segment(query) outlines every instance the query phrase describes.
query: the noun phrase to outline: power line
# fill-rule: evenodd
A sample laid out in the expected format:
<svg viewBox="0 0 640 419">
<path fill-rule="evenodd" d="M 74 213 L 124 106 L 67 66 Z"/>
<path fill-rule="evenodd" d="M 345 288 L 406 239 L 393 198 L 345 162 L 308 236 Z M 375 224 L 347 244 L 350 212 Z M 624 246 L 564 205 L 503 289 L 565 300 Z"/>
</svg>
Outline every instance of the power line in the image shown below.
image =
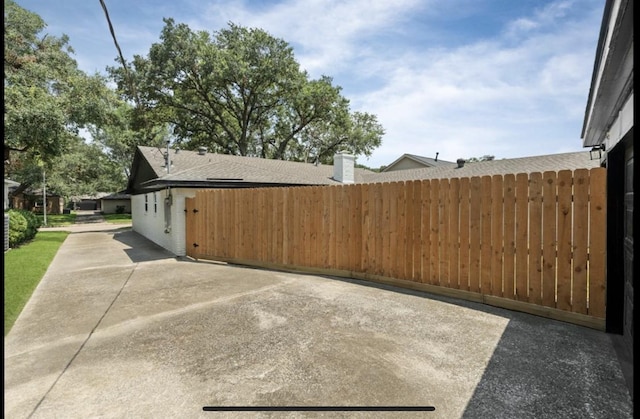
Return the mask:
<svg viewBox="0 0 640 419">
<path fill-rule="evenodd" d="M 135 99 L 137 104 L 139 105 L 139 99 L 131 75 L 127 66 L 120 47 L 118 43 L 112 23 L 104 0 L 99 0 L 105 14 L 108 24 L 110 32 L 116 48 L 118 52 L 121 63 L 125 72 L 125 75 L 128 81 L 133 95 Z"/>
</svg>

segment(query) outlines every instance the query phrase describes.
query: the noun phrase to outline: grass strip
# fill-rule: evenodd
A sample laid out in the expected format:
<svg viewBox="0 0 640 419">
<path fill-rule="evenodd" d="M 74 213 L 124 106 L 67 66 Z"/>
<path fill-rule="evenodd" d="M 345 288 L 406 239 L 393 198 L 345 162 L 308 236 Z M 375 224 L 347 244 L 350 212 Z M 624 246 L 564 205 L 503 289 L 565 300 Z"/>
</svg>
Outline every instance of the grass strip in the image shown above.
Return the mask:
<svg viewBox="0 0 640 419">
<path fill-rule="evenodd" d="M 131 214 L 104 214 L 103 216 L 106 222 L 114 224 L 130 224 L 131 222 Z"/>
<path fill-rule="evenodd" d="M 4 336 L 7 335 L 51 263 L 57 252 L 69 233 L 62 231 L 40 231 L 32 241 L 4 253 Z"/>
<path fill-rule="evenodd" d="M 74 224 L 77 216 L 78 215 L 74 213 L 69 214 L 47 214 L 47 222 L 46 227 L 58 227 L 72 225 Z M 44 215 L 40 214 L 35 215 L 38 217 L 42 225 L 44 226 Z"/>
</svg>

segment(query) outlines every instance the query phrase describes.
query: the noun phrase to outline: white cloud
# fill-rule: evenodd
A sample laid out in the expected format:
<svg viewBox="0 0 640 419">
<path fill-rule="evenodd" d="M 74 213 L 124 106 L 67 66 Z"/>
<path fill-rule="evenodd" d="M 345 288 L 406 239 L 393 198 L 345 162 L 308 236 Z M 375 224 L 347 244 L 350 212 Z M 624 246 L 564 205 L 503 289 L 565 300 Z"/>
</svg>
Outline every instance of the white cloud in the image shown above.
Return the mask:
<svg viewBox="0 0 640 419">
<path fill-rule="evenodd" d="M 275 2 L 252 2 L 248 0 L 184 0 L 180 2 L 141 1 L 109 4 L 109 9 L 125 58 L 131 59 L 134 54 L 146 55 L 152 43 L 157 41 L 163 26 L 161 17 L 171 17 L 195 30 L 217 31 L 231 22 L 244 26 L 261 28 L 291 44 L 300 63 L 315 79 L 323 74 L 332 76 L 356 110 L 376 114 L 387 132 L 382 145 L 365 164 L 374 167 L 390 163 L 403 153 L 412 153 L 446 159 L 493 154 L 498 158 L 567 151 L 581 149 L 580 133 L 603 7 L 600 0 L 544 0 L 537 9 L 525 13 L 528 7 L 514 1 L 511 21 L 503 21 L 510 14 L 498 9 L 505 6 L 498 1 L 452 0 L 446 2 L 431 0 L 361 0 L 341 1 L 319 0 L 287 0 Z M 62 3 L 58 6 L 24 0 L 52 13 L 59 11 L 74 47 L 78 45 L 78 60 L 82 69 L 103 71 L 105 65 L 113 65 L 117 54 L 100 7 Z M 482 21 L 477 28 L 456 26 L 462 21 L 471 22 L 476 13 L 491 15 L 494 11 L 501 26 L 484 30 Z M 56 22 L 49 13 L 44 19 L 59 29 L 62 21 Z M 69 20 L 82 22 L 76 25 L 68 24 Z"/>
<path fill-rule="evenodd" d="M 400 0 L 392 2 L 381 0 L 358 0 L 346 2 L 338 2 L 326 0 L 290 0 L 278 3 L 274 6 L 257 12 L 250 9 L 246 3 L 214 3 L 207 8 L 206 17 L 207 25 L 223 26 L 230 21 L 244 26 L 259 27 L 295 46 L 296 56 L 302 67 L 315 77 L 325 74 L 329 75 L 348 67 L 355 61 L 368 54 L 370 50 L 362 42 L 384 28 L 394 28 L 418 6 L 423 7 L 424 3 L 417 0 Z"/>
<path fill-rule="evenodd" d="M 510 33 L 503 39 L 487 39 L 452 49 L 434 49 L 420 54 L 412 53 L 386 63 L 384 67 L 391 69 L 383 87 L 359 96 L 353 102 L 361 109 L 378 115 L 388 132 L 382 147 L 370 158 L 371 166 L 390 163 L 404 152 L 433 157 L 438 150 L 442 159 L 455 160 L 456 158 L 492 154 L 499 158 L 577 150 L 581 148 L 579 137 L 589 84 L 597 33 L 588 33 L 596 18 L 593 14 L 578 22 L 573 22 L 540 32 L 521 33 L 521 39 L 514 43 Z M 560 2 L 527 19 L 527 26 L 521 18 L 516 25 L 533 27 L 548 26 L 566 11 L 567 2 Z"/>
</svg>

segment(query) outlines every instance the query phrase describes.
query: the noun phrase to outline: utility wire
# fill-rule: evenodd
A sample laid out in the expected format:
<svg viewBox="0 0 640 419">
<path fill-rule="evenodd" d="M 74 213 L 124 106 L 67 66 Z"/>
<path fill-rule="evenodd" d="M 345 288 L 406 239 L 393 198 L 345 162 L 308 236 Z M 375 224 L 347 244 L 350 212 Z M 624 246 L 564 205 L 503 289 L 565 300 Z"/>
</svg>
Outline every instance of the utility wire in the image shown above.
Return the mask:
<svg viewBox="0 0 640 419">
<path fill-rule="evenodd" d="M 129 83 L 132 94 L 138 106 L 140 105 L 140 101 L 137 94 L 134 83 L 124 58 L 120 47 L 118 43 L 112 23 L 110 19 L 106 4 L 105 4 L 104 0 L 99 0 L 102 7 L 106 17 L 111 35 L 112 37 L 125 73 L 125 75 Z"/>
</svg>

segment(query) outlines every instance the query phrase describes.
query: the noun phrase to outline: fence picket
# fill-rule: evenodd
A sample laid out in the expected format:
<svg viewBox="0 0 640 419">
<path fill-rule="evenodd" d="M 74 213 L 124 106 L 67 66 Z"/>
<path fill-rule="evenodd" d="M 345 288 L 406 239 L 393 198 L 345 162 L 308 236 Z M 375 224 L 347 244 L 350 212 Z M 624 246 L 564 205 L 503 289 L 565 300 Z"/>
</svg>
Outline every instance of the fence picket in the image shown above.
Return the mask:
<svg viewBox="0 0 640 419">
<path fill-rule="evenodd" d="M 422 220 L 423 216 L 422 211 L 422 182 L 416 181 L 414 185 L 415 200 L 414 201 L 414 250 L 413 248 L 414 256 L 413 255 L 414 263 L 414 281 L 418 282 L 422 282 L 422 244 L 423 240 L 422 233 L 423 233 L 422 226 Z"/>
<path fill-rule="evenodd" d="M 503 296 L 511 299 L 515 299 L 515 244 L 516 240 L 515 235 L 515 221 L 516 213 L 515 209 L 516 201 L 516 179 L 514 174 L 507 174 L 504 178 L 504 262 L 503 275 L 504 279 L 503 286 Z"/>
<path fill-rule="evenodd" d="M 404 279 L 405 277 L 405 266 L 404 259 L 406 255 L 406 187 L 404 182 L 399 182 L 394 184 L 396 216 L 395 217 L 396 222 L 395 225 L 395 246 L 391 249 L 395 249 L 396 257 L 394 257 L 394 264 L 393 277 Z"/>
<path fill-rule="evenodd" d="M 542 304 L 542 181 L 542 173 L 531 173 L 529 181 L 529 193 L 530 197 L 529 204 L 529 289 L 528 302 L 535 304 Z"/>
<path fill-rule="evenodd" d="M 421 195 L 421 262 L 420 281 L 424 283 L 429 283 L 431 278 L 430 261 L 431 254 L 430 251 L 430 244 L 431 236 L 430 232 L 431 228 L 430 219 L 430 180 L 423 180 L 420 185 Z"/>
<path fill-rule="evenodd" d="M 571 170 L 563 170 L 558 173 L 557 184 L 558 182 L 558 230 L 557 235 L 558 239 L 557 250 L 557 308 L 564 310 L 570 311 L 572 307 L 571 293 L 572 291 L 572 271 L 571 267 L 572 261 L 572 178 Z"/>
<path fill-rule="evenodd" d="M 589 173 L 587 169 L 579 169 L 574 171 L 573 177 L 574 191 L 573 214 L 573 266 L 572 301 L 572 311 L 587 315 L 587 294 L 588 290 L 587 279 L 588 226 Z"/>
<path fill-rule="evenodd" d="M 529 198 L 528 187 L 528 178 L 527 174 L 516 174 L 516 254 L 515 258 L 516 268 L 515 292 L 516 298 L 521 301 L 526 301 L 528 298 L 528 263 L 529 243 L 528 222 L 529 218 L 528 213 Z"/>
<path fill-rule="evenodd" d="M 374 217 L 373 219 L 377 227 L 374 233 L 375 239 L 375 244 L 373 264 L 373 272 L 378 275 L 382 275 L 383 269 L 382 270 L 383 262 L 383 229 L 386 221 L 385 219 L 383 201 L 383 184 L 375 184 L 371 187 L 373 188 L 374 202 L 373 209 L 374 207 Z"/>
<path fill-rule="evenodd" d="M 460 181 L 460 231 L 459 270 L 459 288 L 465 290 L 470 290 L 469 270 L 470 258 L 470 178 L 462 178 Z"/>
<path fill-rule="evenodd" d="M 382 210 L 384 222 L 382 228 L 382 265 L 380 273 L 383 276 L 391 276 L 392 248 L 390 245 L 390 240 L 391 224 L 393 221 L 391 217 L 391 191 L 392 183 L 384 183 L 382 191 Z"/>
<path fill-rule="evenodd" d="M 328 249 L 329 253 L 328 262 L 330 267 L 336 267 L 338 262 L 336 256 L 337 243 L 337 239 L 338 231 L 337 233 L 336 210 L 336 200 L 338 188 L 337 186 L 330 186 L 329 189 L 329 207 L 330 207 L 328 224 L 329 228 Z"/>
<path fill-rule="evenodd" d="M 596 168 L 590 170 L 590 205 L 589 209 L 590 213 L 589 234 L 589 276 L 588 299 L 589 315 L 595 316 L 601 318 L 605 318 L 606 274 L 606 223 L 607 217 L 606 194 L 606 177 L 607 173 L 605 168 Z"/>
<path fill-rule="evenodd" d="M 481 204 L 481 177 L 472 177 L 470 181 L 470 254 L 469 270 L 470 290 L 477 293 L 481 292 L 480 273 L 480 252 Z"/>
<path fill-rule="evenodd" d="M 404 232 L 405 240 L 405 250 L 403 259 L 404 261 L 404 272 L 403 279 L 412 281 L 414 276 L 413 269 L 413 249 L 415 249 L 413 232 L 414 224 L 413 215 L 414 217 L 414 189 L 415 181 L 409 181 L 405 183 L 405 234 Z"/>
<path fill-rule="evenodd" d="M 449 230 L 449 251 L 450 263 L 449 267 L 450 273 L 450 287 L 458 289 L 460 288 L 459 266 L 460 252 L 460 195 L 460 182 L 459 178 L 452 178 L 449 185 L 450 207 Z"/>
<path fill-rule="evenodd" d="M 430 225 L 431 230 L 430 235 L 430 256 L 429 260 L 430 264 L 430 278 L 429 283 L 433 285 L 439 285 L 440 281 L 439 262 L 440 233 L 439 230 L 439 190 L 440 182 L 438 179 L 430 180 L 430 218 L 431 216 Z"/>
<path fill-rule="evenodd" d="M 491 264 L 491 294 L 500 297 L 503 295 L 503 261 L 502 256 L 504 251 L 503 242 L 503 228 L 504 224 L 503 211 L 503 177 L 500 175 L 495 175 L 492 177 L 491 190 L 491 210 L 492 214 L 491 237 L 491 247 L 492 251 Z"/>
<path fill-rule="evenodd" d="M 488 295 L 493 295 L 491 272 L 492 251 L 491 247 L 492 235 L 492 210 L 491 201 L 492 197 L 491 184 L 491 176 L 483 176 L 481 179 L 481 204 L 480 208 L 481 214 L 481 226 L 480 231 L 481 235 L 480 246 L 480 275 L 481 293 Z"/>
<path fill-rule="evenodd" d="M 450 287 L 450 258 L 449 254 L 450 246 L 449 223 L 450 210 L 449 197 L 449 179 L 443 179 L 440 181 L 439 196 L 439 224 L 440 242 L 439 256 L 440 284 L 441 286 Z"/>
<path fill-rule="evenodd" d="M 557 254 L 556 250 L 557 244 L 557 176 L 556 172 L 547 171 L 543 173 L 543 217 L 542 224 L 543 250 L 542 261 L 543 265 L 542 280 L 542 305 L 555 308 L 556 304 L 556 266 Z"/>
</svg>

